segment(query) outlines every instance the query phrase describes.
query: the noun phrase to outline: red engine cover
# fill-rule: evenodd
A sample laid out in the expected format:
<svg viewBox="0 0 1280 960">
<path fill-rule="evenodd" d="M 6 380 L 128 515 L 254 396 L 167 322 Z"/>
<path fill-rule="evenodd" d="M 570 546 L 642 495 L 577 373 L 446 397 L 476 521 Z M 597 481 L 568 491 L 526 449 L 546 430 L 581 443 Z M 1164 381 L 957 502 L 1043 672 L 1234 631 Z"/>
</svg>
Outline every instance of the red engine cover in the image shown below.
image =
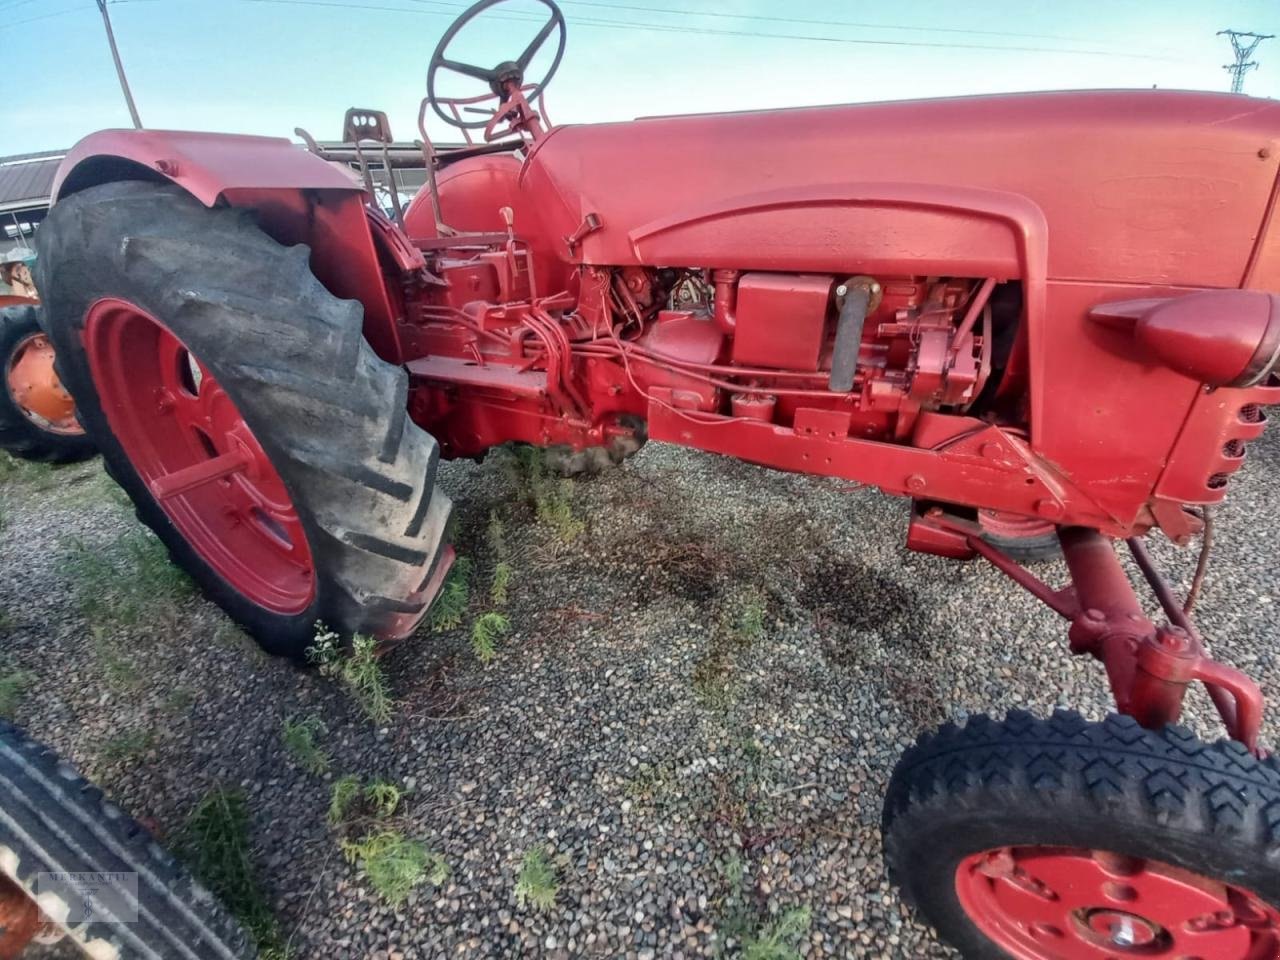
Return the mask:
<svg viewBox="0 0 1280 960">
<path fill-rule="evenodd" d="M 742 276 L 738 284 L 734 332 L 733 361 L 741 365 L 800 370 L 818 370 L 832 283 L 831 276 L 751 273 Z"/>
</svg>

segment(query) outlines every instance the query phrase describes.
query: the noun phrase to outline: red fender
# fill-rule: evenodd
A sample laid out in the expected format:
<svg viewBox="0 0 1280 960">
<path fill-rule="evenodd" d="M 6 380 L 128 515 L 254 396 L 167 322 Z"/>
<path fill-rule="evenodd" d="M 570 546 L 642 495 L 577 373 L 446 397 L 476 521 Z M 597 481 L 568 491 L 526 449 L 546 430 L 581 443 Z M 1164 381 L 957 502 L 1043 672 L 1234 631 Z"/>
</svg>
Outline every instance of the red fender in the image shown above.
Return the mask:
<svg viewBox="0 0 1280 960">
<path fill-rule="evenodd" d="M 363 187 L 351 174 L 283 138 L 177 131 L 141 130 L 103 130 L 81 140 L 68 152 L 55 177 L 53 191 L 55 202 L 81 190 L 109 182 L 140 179 L 175 183 L 209 208 L 221 202 L 255 210 L 260 226 L 279 243 L 310 245 L 312 270 L 335 296 L 361 301 L 365 309 L 364 332 L 376 352 L 390 362 L 401 363 L 404 359 L 396 332 L 397 308 L 379 262 L 377 246 L 369 226 Z"/>
</svg>

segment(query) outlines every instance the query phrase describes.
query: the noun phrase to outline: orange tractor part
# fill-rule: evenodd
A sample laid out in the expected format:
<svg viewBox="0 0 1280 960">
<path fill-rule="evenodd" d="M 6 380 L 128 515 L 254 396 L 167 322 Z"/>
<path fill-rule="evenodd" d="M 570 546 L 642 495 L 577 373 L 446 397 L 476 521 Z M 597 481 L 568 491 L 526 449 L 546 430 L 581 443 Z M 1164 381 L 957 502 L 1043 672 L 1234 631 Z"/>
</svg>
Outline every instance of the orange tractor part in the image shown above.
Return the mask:
<svg viewBox="0 0 1280 960">
<path fill-rule="evenodd" d="M 38 417 L 50 432 L 68 435 L 81 435 L 83 431 L 75 416 L 75 403 L 54 370 L 54 349 L 44 334 L 36 334 L 22 340 L 11 357 L 6 374 L 9 391 L 15 402 L 29 417 Z"/>
</svg>

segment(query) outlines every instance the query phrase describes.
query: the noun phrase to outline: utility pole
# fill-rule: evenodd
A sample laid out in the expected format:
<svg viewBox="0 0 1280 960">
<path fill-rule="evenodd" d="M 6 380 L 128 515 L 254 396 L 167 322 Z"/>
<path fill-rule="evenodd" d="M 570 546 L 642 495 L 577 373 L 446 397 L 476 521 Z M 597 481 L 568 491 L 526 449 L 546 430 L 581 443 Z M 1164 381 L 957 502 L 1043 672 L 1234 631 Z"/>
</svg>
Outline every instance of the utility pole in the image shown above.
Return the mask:
<svg viewBox="0 0 1280 960">
<path fill-rule="evenodd" d="M 1232 74 L 1231 93 L 1242 93 L 1245 74 L 1258 66 L 1258 62 L 1249 60 L 1254 51 L 1263 40 L 1272 39 L 1275 35 L 1261 35 L 1251 32 L 1243 32 L 1229 29 L 1217 32 L 1219 36 L 1226 35 L 1231 42 L 1235 57 L 1235 63 L 1222 67 Z"/>
<path fill-rule="evenodd" d="M 141 129 L 142 125 L 124 70 L 116 43 L 107 8 L 107 0 L 96 0 L 99 9 L 103 20 L 109 45 L 113 58 L 118 78 L 135 129 Z"/>
</svg>

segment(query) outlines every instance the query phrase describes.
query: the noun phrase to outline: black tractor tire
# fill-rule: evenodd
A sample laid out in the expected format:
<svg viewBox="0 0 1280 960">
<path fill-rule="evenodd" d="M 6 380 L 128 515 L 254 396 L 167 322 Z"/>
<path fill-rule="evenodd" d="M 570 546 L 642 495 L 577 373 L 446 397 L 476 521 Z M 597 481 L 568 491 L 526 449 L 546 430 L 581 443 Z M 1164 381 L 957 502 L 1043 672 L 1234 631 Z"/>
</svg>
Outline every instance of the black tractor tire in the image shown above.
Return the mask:
<svg viewBox="0 0 1280 960">
<path fill-rule="evenodd" d="M 1022 564 L 1037 564 L 1062 559 L 1061 546 L 1056 533 L 1032 537 L 1004 537 L 991 534 L 983 534 L 982 539 L 1012 559 Z"/>
<path fill-rule="evenodd" d="M 258 228 L 248 210 L 207 209 L 177 186 L 127 181 L 92 187 L 55 203 L 39 234 L 38 284 L 47 292 L 42 315 L 55 349 L 59 374 L 77 399 L 80 419 L 100 449 L 110 473 L 133 500 L 140 520 L 155 531 L 178 566 L 270 653 L 304 659 L 318 621 L 339 632 L 397 639 L 426 612 L 426 587 L 449 552 L 444 538 L 452 503 L 435 485 L 439 445 L 407 417 L 408 373 L 378 358 L 362 335 L 362 304 L 329 294 L 311 271 L 307 246 L 284 247 Z M 312 605 L 298 614 L 282 614 L 261 606 L 224 580 L 179 533 L 143 482 L 109 428 L 80 335 L 89 305 L 108 295 L 132 302 L 161 320 L 203 362 L 239 410 L 286 486 L 303 526 L 314 563 L 317 590 Z"/>
<path fill-rule="evenodd" d="M 0 449 L 20 459 L 51 463 L 68 463 L 86 460 L 97 453 L 92 440 L 85 434 L 70 434 L 51 431 L 26 415 L 11 394 L 6 374 L 0 389 Z M 0 308 L 0 372 L 7 374 L 14 353 L 22 342 L 33 335 L 41 333 L 37 307 L 33 305 Z"/>
<path fill-rule="evenodd" d="M 1202 742 L 1181 726 L 1144 730 L 1131 717 L 1112 715 L 1103 722 L 1087 722 L 1074 712 L 1058 711 L 1046 720 L 1018 710 L 999 721 L 981 715 L 921 737 L 897 763 L 884 801 L 882 828 L 887 869 L 907 899 L 964 957 L 1007 960 L 1007 955 L 979 930 L 962 907 L 956 891 L 956 870 L 967 856 L 1010 845 L 1074 847 L 1157 861 L 1246 889 L 1273 906 L 1280 905 L 1280 874 L 1274 859 L 1280 847 L 1280 767 L 1274 759 L 1260 760 L 1236 741 Z"/>
<path fill-rule="evenodd" d="M 138 908 L 137 921 L 79 920 L 60 924 L 68 937 L 90 956 L 128 960 L 233 960 L 256 957 L 256 949 L 236 922 L 206 890 L 139 825 L 50 750 L 10 724 L 0 720 L 0 870 L 34 898 L 37 891 L 48 897 L 48 885 L 37 887 L 38 873 L 115 873 L 135 876 Z M 133 892 L 128 886 L 116 886 L 125 895 Z M 52 915 L 47 899 L 41 904 Z M 119 902 L 114 897 L 99 902 Z"/>
</svg>

